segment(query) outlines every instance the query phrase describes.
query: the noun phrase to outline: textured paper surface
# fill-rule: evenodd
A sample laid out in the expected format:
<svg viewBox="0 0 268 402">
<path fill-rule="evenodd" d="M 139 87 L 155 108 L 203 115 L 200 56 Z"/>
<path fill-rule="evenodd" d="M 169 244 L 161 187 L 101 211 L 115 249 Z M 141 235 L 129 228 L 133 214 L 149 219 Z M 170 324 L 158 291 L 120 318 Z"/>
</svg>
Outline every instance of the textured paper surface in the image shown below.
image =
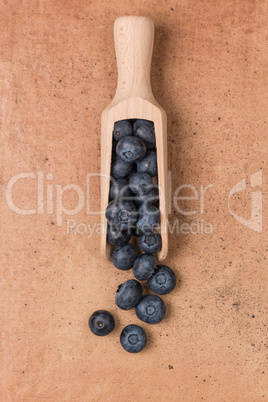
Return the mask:
<svg viewBox="0 0 268 402">
<path fill-rule="evenodd" d="M 251 212 L 251 193 L 257 190 L 267 194 L 267 1 L 227 1 L 220 2 L 194 1 L 114 2 L 18 1 L 12 0 L 1 3 L 0 89 L 1 93 L 1 294 L 1 381 L 0 400 L 5 401 L 189 401 L 267 401 L 267 208 L 263 201 L 263 232 L 257 232 L 235 219 L 229 210 L 249 221 Z M 169 168 L 172 173 L 172 195 L 180 185 L 194 185 L 179 195 L 198 196 L 198 200 L 178 201 L 179 208 L 195 213 L 184 216 L 171 201 L 170 225 L 177 222 L 184 233 L 191 224 L 199 224 L 200 234 L 170 234 L 167 264 L 174 269 L 180 282 L 175 291 L 164 297 L 167 307 L 167 318 L 156 326 L 142 325 L 148 333 L 148 348 L 138 355 L 127 354 L 120 346 L 119 335 L 125 325 L 139 322 L 134 312 L 121 311 L 114 305 L 114 295 L 119 283 L 132 277 L 132 272 L 120 272 L 100 257 L 100 236 L 96 232 L 99 216 L 87 214 L 86 205 L 74 216 L 63 214 L 61 222 L 56 200 L 66 185 L 76 185 L 86 194 L 86 174 L 100 172 L 100 115 L 115 93 L 117 74 L 113 42 L 113 23 L 116 17 L 127 14 L 153 17 L 156 28 L 152 72 L 152 84 L 155 97 L 168 114 L 168 136 Z M 116 328 L 111 335 L 100 339 L 90 333 L 87 323 L 90 314 L 101 307 L 114 313 Z M 100 184 L 95 180 L 90 189 L 90 208 L 96 211 L 100 204 Z M 63 199 L 65 208 L 75 208 L 77 203 L 76 187 L 67 187 Z M 23 209 L 37 209 L 37 175 L 39 171 L 39 184 L 39 213 L 28 215 L 13 211 L 15 205 Z M 228 209 L 228 195 L 233 186 L 245 178 L 247 188 L 233 195 Z M 263 187 L 250 188 L 250 176 L 259 171 L 257 183 Z M 213 227 L 213 234 L 202 233 L 201 223 Z M 67 219 L 76 220 L 75 230 L 67 231 Z M 12 189 L 10 180 L 18 173 L 32 176 L 19 176 Z M 46 198 L 49 193 L 54 211 L 50 211 Z M 88 231 L 83 235 L 87 223 L 94 232 L 90 238 Z M 201 201 L 201 189 L 210 185 Z"/>
</svg>

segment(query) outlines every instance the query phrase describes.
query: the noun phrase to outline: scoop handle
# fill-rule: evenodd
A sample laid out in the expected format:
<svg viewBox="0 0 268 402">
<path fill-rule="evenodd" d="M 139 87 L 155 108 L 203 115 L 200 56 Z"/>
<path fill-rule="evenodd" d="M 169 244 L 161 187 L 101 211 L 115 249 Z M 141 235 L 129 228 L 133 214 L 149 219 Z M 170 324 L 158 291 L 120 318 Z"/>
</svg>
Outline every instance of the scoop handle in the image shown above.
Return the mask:
<svg viewBox="0 0 268 402">
<path fill-rule="evenodd" d="M 117 61 L 118 75 L 118 83 L 115 97 L 121 100 L 131 97 L 140 97 L 149 100 L 154 100 L 151 87 L 150 74 L 154 37 L 154 23 L 150 18 L 139 16 L 124 16 L 116 19 L 114 25 L 114 33 L 115 49 Z"/>
</svg>

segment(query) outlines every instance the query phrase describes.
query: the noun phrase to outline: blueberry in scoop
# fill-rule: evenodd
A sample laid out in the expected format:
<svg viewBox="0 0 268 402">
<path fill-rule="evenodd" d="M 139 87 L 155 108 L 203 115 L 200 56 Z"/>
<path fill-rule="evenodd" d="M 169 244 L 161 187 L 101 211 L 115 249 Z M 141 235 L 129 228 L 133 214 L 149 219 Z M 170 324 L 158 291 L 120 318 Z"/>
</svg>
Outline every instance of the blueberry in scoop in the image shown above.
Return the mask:
<svg viewBox="0 0 268 402">
<path fill-rule="evenodd" d="M 115 226 L 112 226 L 108 224 L 107 231 L 107 240 L 110 244 L 122 247 L 128 243 L 131 237 L 131 232 L 125 231 L 123 231 L 119 229 Z"/>
<path fill-rule="evenodd" d="M 157 268 L 157 259 L 154 255 L 145 253 L 138 256 L 134 263 L 133 268 L 133 274 L 135 278 L 141 281 L 143 281 L 149 279 Z"/>
<path fill-rule="evenodd" d="M 127 120 L 121 120 L 114 123 L 113 137 L 115 141 L 119 141 L 122 138 L 126 136 L 130 136 L 133 135 L 133 131 L 132 124 Z"/>
<path fill-rule="evenodd" d="M 155 151 L 151 150 L 149 150 L 145 155 L 145 157 L 141 160 L 137 162 L 137 172 L 147 173 L 148 174 L 153 177 L 157 175 L 157 156 Z"/>
<path fill-rule="evenodd" d="M 113 317 L 111 313 L 105 310 L 100 310 L 96 311 L 90 316 L 89 321 L 89 327 L 90 329 L 93 333 L 94 334 L 98 336 L 105 336 L 112 332 L 115 326 L 115 322 Z"/>
<path fill-rule="evenodd" d="M 146 152 L 146 147 L 142 140 L 138 137 L 130 136 L 126 136 L 119 140 L 116 147 L 116 154 L 124 161 L 129 163 L 136 162 L 144 157 L 144 156 Z"/>
<path fill-rule="evenodd" d="M 161 248 L 162 242 L 161 243 L 161 238 L 159 234 L 151 233 L 147 233 L 149 234 L 142 235 L 139 239 L 139 246 L 141 250 L 142 251 L 146 253 L 151 254 L 158 252 Z"/>
<path fill-rule="evenodd" d="M 160 213 L 159 209 L 155 206 L 151 204 L 142 204 L 138 209 L 138 218 L 136 224 L 136 228 L 137 232 L 143 234 L 147 234 L 153 232 L 158 229 L 160 220 Z"/>
<path fill-rule="evenodd" d="M 155 295 L 147 295 L 142 298 L 140 302 L 136 305 L 135 309 L 137 317 L 141 320 L 147 323 L 151 324 L 155 324 L 161 322 L 164 317 L 166 310 L 166 309 L 165 305 L 163 301 L 159 296 Z"/>
<path fill-rule="evenodd" d="M 128 180 L 124 178 L 120 178 L 116 180 L 111 180 L 110 192 L 109 197 L 110 195 L 110 200 L 117 199 L 117 198 L 130 197 L 132 194 L 128 184 Z"/>
<path fill-rule="evenodd" d="M 135 121 L 133 126 L 134 136 L 140 137 L 148 149 L 154 148 L 156 144 L 156 139 L 155 134 L 154 123 L 150 121 L 141 119 L 139 119 Z"/>
<path fill-rule="evenodd" d="M 118 247 L 113 251 L 112 256 L 112 260 L 115 267 L 121 270 L 128 270 L 132 268 L 135 260 L 137 257 L 137 253 L 135 247 L 131 244 L 130 243 L 126 245 L 121 247 Z"/>
<path fill-rule="evenodd" d="M 124 310 L 129 310 L 137 305 L 137 303 L 141 300 L 143 292 L 143 290 L 142 286 L 137 280 L 131 279 L 120 285 L 116 293 L 115 301 L 118 307 Z"/>
<path fill-rule="evenodd" d="M 129 181 L 129 186 L 131 191 L 135 194 L 141 194 L 143 195 L 148 193 L 151 189 L 153 184 L 151 176 L 147 173 L 138 173 L 138 172 L 130 176 Z"/>
<path fill-rule="evenodd" d="M 145 331 L 139 326 L 134 324 L 130 324 L 123 329 L 120 336 L 120 342 L 122 346 L 127 352 L 132 353 L 137 353 L 144 349 L 146 345 L 147 341 L 147 337 Z"/>
<path fill-rule="evenodd" d="M 122 160 L 121 158 L 117 157 L 113 163 L 111 165 L 111 175 L 116 179 L 123 178 L 127 176 L 131 172 L 132 168 L 132 163 Z"/>
<path fill-rule="evenodd" d="M 147 282 L 150 289 L 155 293 L 161 295 L 170 293 L 174 288 L 176 284 L 176 278 L 173 270 L 167 266 L 163 265 L 158 265 L 157 268 L 153 274 L 148 280 Z"/>
<path fill-rule="evenodd" d="M 152 184 L 151 189 L 148 193 L 144 194 L 137 194 L 135 198 L 135 203 L 138 207 L 142 205 L 143 204 L 156 204 L 159 200 L 159 195 L 158 186 Z"/>
<path fill-rule="evenodd" d="M 137 220 L 137 211 L 134 202 L 118 199 L 120 200 L 114 200 L 109 203 L 106 210 L 106 218 L 109 224 L 113 226 L 117 226 L 118 229 L 123 230 L 129 230 L 134 227 Z"/>
</svg>

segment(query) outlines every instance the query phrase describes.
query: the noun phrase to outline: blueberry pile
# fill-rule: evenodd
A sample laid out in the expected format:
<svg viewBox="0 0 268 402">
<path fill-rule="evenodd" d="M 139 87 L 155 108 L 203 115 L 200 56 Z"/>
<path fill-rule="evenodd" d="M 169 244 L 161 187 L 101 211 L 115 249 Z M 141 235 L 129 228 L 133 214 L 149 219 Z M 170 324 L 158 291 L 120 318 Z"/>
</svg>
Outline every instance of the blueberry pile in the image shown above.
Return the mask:
<svg viewBox="0 0 268 402">
<path fill-rule="evenodd" d="M 157 324 L 164 318 L 166 310 L 165 303 L 159 295 L 169 294 L 175 288 L 176 278 L 172 269 L 164 265 L 157 265 L 157 258 L 154 254 L 161 250 L 159 198 L 159 193 L 157 183 L 157 167 L 156 144 L 154 125 L 152 121 L 137 119 L 139 120 L 123 120 L 115 122 L 113 134 L 113 147 L 111 169 L 111 181 L 109 197 L 110 200 L 106 210 L 107 228 L 107 241 L 113 246 L 112 261 L 116 268 L 123 271 L 132 270 L 135 279 L 128 280 L 119 286 L 115 298 L 116 305 L 123 310 L 128 310 L 135 308 L 136 315 L 142 321 L 149 324 Z M 130 353 L 138 353 L 145 347 L 147 340 L 146 332 L 140 326 L 132 324 L 123 329 L 120 336 L 120 341 L 123 348 Z M 93 313 L 89 319 L 89 326 L 94 335 L 103 336 L 108 334 L 115 328 L 115 323 L 111 314 L 105 310 L 100 310 Z M 148 288 L 156 294 L 143 295 L 143 285 L 138 281 L 147 281 Z"/>
</svg>

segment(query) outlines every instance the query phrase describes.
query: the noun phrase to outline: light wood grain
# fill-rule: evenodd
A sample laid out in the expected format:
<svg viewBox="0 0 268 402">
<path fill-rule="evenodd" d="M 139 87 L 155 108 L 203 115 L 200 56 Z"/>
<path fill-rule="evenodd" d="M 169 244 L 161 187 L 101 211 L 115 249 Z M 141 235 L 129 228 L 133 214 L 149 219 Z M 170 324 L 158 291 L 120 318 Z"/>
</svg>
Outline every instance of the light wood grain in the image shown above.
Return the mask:
<svg viewBox="0 0 268 402">
<path fill-rule="evenodd" d="M 124 119 L 146 119 L 154 122 L 155 129 L 157 154 L 160 216 L 162 244 L 162 248 L 158 254 L 159 261 L 165 259 L 168 251 L 167 208 L 167 124 L 166 113 L 156 101 L 152 92 L 150 80 L 150 71 L 154 38 L 154 24 L 152 20 L 145 17 L 127 16 L 116 19 L 114 26 L 114 34 L 118 73 L 118 83 L 116 93 L 111 103 L 102 113 L 101 130 L 101 170 L 102 174 L 101 187 L 101 200 L 102 212 L 101 221 L 104 229 L 101 239 L 101 254 L 111 260 L 111 247 L 106 239 L 107 222 L 105 217 L 105 213 L 109 200 L 109 194 L 110 184 L 109 180 L 111 164 L 112 148 L 112 136 L 114 124 L 116 121 Z"/>
</svg>

